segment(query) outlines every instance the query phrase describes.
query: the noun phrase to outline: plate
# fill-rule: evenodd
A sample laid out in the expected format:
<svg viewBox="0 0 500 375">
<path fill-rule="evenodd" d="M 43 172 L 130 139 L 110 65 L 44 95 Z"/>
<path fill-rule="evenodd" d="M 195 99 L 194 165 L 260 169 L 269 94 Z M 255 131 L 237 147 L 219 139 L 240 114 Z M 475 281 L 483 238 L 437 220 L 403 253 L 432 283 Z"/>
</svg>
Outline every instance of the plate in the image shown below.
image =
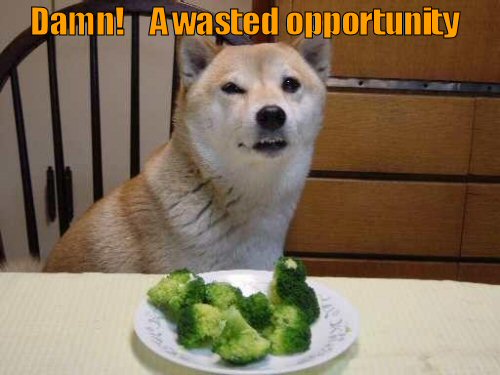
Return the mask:
<svg viewBox="0 0 500 375">
<path fill-rule="evenodd" d="M 359 318 L 356 309 L 344 298 L 330 289 L 317 282 L 308 280 L 308 284 L 315 290 L 320 306 L 320 318 L 311 326 L 312 336 L 310 349 L 304 353 L 288 356 L 275 356 L 269 355 L 261 361 L 244 366 L 235 366 L 222 361 L 219 356 L 208 349 L 187 350 L 177 343 L 176 325 L 165 319 L 164 315 L 145 299 L 138 308 L 135 319 L 135 331 L 140 340 L 151 350 L 160 356 L 175 363 L 194 369 L 216 374 L 263 375 L 290 373 L 319 365 L 338 356 L 353 344 L 359 334 Z M 207 282 L 217 281 L 229 283 L 240 288 L 245 296 L 261 291 L 267 294 L 272 277 L 272 272 L 244 270 L 232 270 L 199 274 Z"/>
</svg>

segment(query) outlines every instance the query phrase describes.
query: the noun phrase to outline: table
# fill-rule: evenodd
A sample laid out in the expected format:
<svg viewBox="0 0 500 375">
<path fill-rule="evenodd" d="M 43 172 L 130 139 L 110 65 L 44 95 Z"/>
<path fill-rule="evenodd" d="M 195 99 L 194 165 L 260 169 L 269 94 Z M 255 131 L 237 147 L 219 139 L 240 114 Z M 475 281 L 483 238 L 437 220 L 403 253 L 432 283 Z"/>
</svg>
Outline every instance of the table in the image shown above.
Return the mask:
<svg viewBox="0 0 500 375">
<path fill-rule="evenodd" d="M 138 374 L 153 373 L 173 375 L 198 375 L 202 373 L 183 368 L 158 357 L 143 346 L 133 332 L 133 318 L 138 305 L 145 295 L 145 291 L 159 279 L 159 275 L 119 274 L 66 274 L 2 273 L 0 279 L 0 374 Z M 359 309 L 361 320 L 361 333 L 357 343 L 340 357 L 322 366 L 303 373 L 308 375 L 331 374 L 500 374 L 500 286 L 440 281 L 333 278 L 313 278 L 342 294 Z"/>
</svg>

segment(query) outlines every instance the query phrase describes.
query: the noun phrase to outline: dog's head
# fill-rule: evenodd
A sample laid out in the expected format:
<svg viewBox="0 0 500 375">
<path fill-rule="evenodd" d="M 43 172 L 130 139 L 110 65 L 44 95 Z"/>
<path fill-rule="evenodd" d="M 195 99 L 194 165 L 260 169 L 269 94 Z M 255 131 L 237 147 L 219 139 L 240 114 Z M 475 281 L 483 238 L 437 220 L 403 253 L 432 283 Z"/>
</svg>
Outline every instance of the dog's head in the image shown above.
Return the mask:
<svg viewBox="0 0 500 375">
<path fill-rule="evenodd" d="M 311 151 L 322 122 L 325 97 L 325 82 L 330 70 L 330 42 L 322 38 L 299 39 L 290 45 L 280 43 L 237 46 L 217 46 L 211 39 L 203 37 L 184 37 L 180 49 L 180 69 L 182 92 L 180 111 L 191 141 L 199 154 L 205 159 L 248 165 L 268 164 L 276 160 L 282 160 L 301 151 Z"/>
</svg>

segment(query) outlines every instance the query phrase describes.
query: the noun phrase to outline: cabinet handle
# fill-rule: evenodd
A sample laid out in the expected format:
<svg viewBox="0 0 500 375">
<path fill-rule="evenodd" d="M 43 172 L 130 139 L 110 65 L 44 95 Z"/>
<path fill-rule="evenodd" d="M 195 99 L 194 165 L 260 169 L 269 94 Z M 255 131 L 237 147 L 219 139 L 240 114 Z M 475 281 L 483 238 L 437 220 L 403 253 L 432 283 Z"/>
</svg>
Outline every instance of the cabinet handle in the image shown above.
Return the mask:
<svg viewBox="0 0 500 375">
<path fill-rule="evenodd" d="M 52 167 L 48 166 L 46 173 L 46 209 L 47 215 L 49 222 L 54 222 L 56 218 L 56 203 L 55 182 L 54 171 Z"/>
<path fill-rule="evenodd" d="M 73 197 L 73 191 L 72 172 L 70 167 L 66 167 L 65 170 L 64 174 L 65 192 L 65 203 L 68 222 L 71 222 L 73 218 L 74 214 Z"/>
</svg>

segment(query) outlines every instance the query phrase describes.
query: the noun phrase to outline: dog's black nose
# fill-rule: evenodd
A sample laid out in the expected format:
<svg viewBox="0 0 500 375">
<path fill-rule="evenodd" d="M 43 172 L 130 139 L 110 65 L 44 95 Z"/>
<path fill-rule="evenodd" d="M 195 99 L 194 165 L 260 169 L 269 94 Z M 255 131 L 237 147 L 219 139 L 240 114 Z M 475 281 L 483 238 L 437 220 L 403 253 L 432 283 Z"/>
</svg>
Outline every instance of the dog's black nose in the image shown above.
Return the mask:
<svg viewBox="0 0 500 375">
<path fill-rule="evenodd" d="M 256 116 L 258 125 L 264 129 L 273 131 L 278 129 L 282 127 L 286 120 L 286 114 L 282 108 L 278 106 L 274 105 L 269 105 L 271 106 L 266 106 L 260 109 Z"/>
</svg>

